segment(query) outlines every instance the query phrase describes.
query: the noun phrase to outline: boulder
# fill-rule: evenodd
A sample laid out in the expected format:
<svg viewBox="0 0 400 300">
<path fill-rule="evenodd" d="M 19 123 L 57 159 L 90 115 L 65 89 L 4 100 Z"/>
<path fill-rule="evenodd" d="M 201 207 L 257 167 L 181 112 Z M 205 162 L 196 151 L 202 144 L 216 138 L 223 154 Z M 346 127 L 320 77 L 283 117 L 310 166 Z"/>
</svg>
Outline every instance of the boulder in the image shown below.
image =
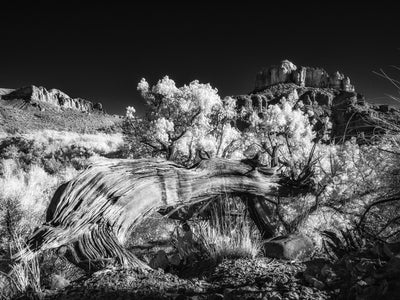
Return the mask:
<svg viewBox="0 0 400 300">
<path fill-rule="evenodd" d="M 292 260 L 295 259 L 304 259 L 308 257 L 312 254 L 313 250 L 313 244 L 310 238 L 303 235 L 292 234 L 290 235 L 276 237 L 264 243 L 264 247 L 266 256 L 275 258 Z"/>
</svg>

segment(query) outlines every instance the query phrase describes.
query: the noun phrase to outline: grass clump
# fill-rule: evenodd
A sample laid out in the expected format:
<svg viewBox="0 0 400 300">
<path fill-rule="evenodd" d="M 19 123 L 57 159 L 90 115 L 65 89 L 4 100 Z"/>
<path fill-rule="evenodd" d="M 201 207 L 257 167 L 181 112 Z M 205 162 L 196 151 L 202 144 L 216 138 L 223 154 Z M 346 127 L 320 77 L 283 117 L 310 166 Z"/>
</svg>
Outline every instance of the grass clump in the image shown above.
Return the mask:
<svg viewBox="0 0 400 300">
<path fill-rule="evenodd" d="M 207 217 L 193 222 L 192 229 L 195 237 L 203 247 L 210 257 L 215 261 L 219 261 L 225 258 L 254 258 L 261 253 L 262 247 L 261 235 L 255 225 L 249 217 L 244 203 L 237 199 L 225 197 L 224 198 L 210 204 Z"/>
</svg>

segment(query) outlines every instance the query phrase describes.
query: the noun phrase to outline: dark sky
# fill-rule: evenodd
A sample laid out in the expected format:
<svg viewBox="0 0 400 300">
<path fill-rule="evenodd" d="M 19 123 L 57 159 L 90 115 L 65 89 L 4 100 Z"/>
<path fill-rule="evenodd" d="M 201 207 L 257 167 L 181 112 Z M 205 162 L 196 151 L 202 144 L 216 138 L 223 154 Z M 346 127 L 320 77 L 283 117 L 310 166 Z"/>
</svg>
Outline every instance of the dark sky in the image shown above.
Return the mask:
<svg viewBox="0 0 400 300">
<path fill-rule="evenodd" d="M 400 65 L 400 46 L 399 5 L 373 1 L 374 4 L 327 1 L 319 1 L 319 4 L 307 5 L 305 1 L 298 1 L 297 6 L 283 0 L 281 5 L 271 5 L 272 1 L 253 2 L 244 0 L 242 4 L 225 3 L 218 5 L 202 1 L 178 4 L 167 1 L 162 4 L 138 4 L 133 1 L 100 1 L 94 2 L 62 1 L 44 2 L 34 1 L 29 5 L 14 0 L 2 1 L 0 15 L 0 87 L 16 88 L 31 84 L 60 89 L 71 96 L 102 102 L 109 113 L 125 113 L 125 106 L 132 105 L 143 111 L 142 101 L 136 89 L 138 81 L 144 76 L 152 84 L 167 74 L 180 85 L 196 79 L 218 88 L 221 96 L 247 93 L 253 89 L 255 76 L 260 69 L 287 58 L 298 65 L 319 66 L 330 72 L 339 70 L 350 76 L 358 91 L 375 102 L 385 102 L 385 93 L 396 94 L 395 90 L 389 83 L 371 72 L 382 68 L 396 75 L 389 65 Z"/>
</svg>

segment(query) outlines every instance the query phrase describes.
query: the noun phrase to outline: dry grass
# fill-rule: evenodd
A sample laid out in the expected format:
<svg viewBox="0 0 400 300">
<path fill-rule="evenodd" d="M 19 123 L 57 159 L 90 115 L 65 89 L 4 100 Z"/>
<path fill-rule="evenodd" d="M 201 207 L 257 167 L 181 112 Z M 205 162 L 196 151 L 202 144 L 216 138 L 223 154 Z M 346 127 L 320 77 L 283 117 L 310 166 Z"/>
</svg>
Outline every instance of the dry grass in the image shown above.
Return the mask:
<svg viewBox="0 0 400 300">
<path fill-rule="evenodd" d="M 7 274 L 0 272 L 0 275 L 3 280 L 0 283 L 0 299 L 4 298 L 5 299 L 20 296 L 25 296 L 30 299 L 41 299 L 42 292 L 41 281 L 41 273 L 38 258 L 36 257 L 29 261 L 23 260 L 18 263 L 11 266 L 11 271 Z M 23 245 L 22 238 L 13 237 L 13 247 L 15 251 L 19 251 L 23 249 Z"/>
<path fill-rule="evenodd" d="M 260 254 L 262 247 L 261 237 L 257 229 L 254 224 L 247 215 L 245 205 L 238 199 L 233 199 L 225 197 L 219 201 L 212 204 L 210 216 L 208 220 L 202 220 L 193 223 L 192 227 L 194 235 L 207 251 L 209 256 L 215 260 L 218 261 L 224 258 L 241 258 L 245 257 L 254 258 Z"/>
<path fill-rule="evenodd" d="M 1 160 L 0 163 L 2 174 L 0 177 L 0 231 L 1 233 L 0 246 L 4 246 L 11 241 L 11 236 L 15 234 L 20 235 L 26 235 L 43 221 L 44 213 L 47 206 L 57 186 L 75 176 L 77 172 L 70 168 L 65 168 L 56 175 L 51 175 L 47 173 L 40 167 L 35 165 L 26 171 L 22 170 L 16 162 L 12 160 Z"/>
<path fill-rule="evenodd" d="M 45 149 L 45 152 L 50 153 L 58 149 L 62 149 L 69 146 L 74 145 L 74 146 L 89 149 L 96 153 L 107 153 L 116 151 L 123 145 L 123 137 L 121 133 L 109 134 L 104 133 L 88 134 L 81 134 L 74 132 L 63 131 L 47 130 L 43 130 L 38 132 L 21 134 L 20 136 L 27 140 L 33 140 L 43 148 Z"/>
</svg>

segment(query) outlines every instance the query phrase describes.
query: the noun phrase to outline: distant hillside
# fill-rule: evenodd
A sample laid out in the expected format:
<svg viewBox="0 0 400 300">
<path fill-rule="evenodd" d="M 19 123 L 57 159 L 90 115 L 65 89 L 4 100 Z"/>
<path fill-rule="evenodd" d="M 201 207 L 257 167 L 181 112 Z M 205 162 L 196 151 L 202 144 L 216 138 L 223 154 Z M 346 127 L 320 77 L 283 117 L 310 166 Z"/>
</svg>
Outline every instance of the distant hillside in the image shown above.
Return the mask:
<svg viewBox="0 0 400 300">
<path fill-rule="evenodd" d="M 0 88 L 0 98 L 3 94 L 4 95 L 8 94 L 14 91 L 14 89 L 2 88 Z"/>
<path fill-rule="evenodd" d="M 108 132 L 121 131 L 120 127 L 122 120 L 121 116 L 112 116 L 105 113 L 101 103 L 93 103 L 87 100 L 79 98 L 72 98 L 58 89 L 52 89 L 48 90 L 42 87 L 30 86 L 16 90 L 4 88 L 0 89 L 0 131 L 11 132 L 24 132 L 45 129 L 74 131 L 75 132 L 89 132 L 104 131 Z"/>
<path fill-rule="evenodd" d="M 58 89 L 52 89 L 48 90 L 43 87 L 37 87 L 33 85 L 25 87 L 16 90 L 4 89 L 0 92 L 1 99 L 4 100 L 4 105 L 10 104 L 14 107 L 23 108 L 27 106 L 32 106 L 42 110 L 46 110 L 45 104 L 48 108 L 49 104 L 54 109 L 63 109 L 67 108 L 84 112 L 103 111 L 102 104 L 100 103 L 93 103 L 90 101 L 80 98 L 73 98 Z"/>
</svg>

